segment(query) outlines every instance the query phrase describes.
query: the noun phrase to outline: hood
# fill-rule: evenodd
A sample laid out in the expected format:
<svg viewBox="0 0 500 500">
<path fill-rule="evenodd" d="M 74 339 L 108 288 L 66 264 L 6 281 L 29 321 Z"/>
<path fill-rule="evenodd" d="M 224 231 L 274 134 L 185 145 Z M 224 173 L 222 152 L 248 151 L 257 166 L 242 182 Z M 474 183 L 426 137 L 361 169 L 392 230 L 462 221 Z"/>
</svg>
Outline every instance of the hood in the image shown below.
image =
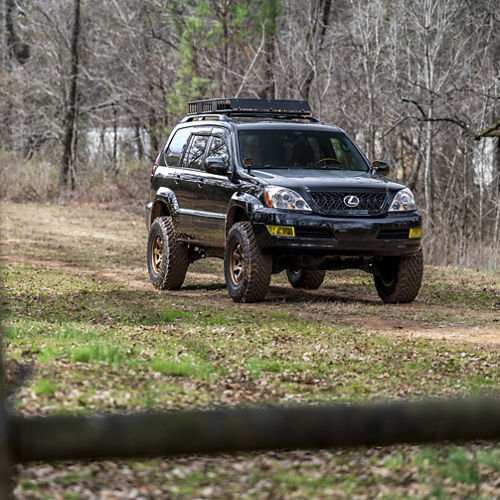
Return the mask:
<svg viewBox="0 0 500 500">
<path fill-rule="evenodd" d="M 355 171 L 298 169 L 267 169 L 265 170 L 252 170 L 251 174 L 258 178 L 266 184 L 284 187 L 297 191 L 312 190 L 343 190 L 347 189 L 358 190 L 370 189 L 377 190 L 389 190 L 391 191 L 403 189 L 405 186 L 384 176 L 363 172 Z"/>
</svg>

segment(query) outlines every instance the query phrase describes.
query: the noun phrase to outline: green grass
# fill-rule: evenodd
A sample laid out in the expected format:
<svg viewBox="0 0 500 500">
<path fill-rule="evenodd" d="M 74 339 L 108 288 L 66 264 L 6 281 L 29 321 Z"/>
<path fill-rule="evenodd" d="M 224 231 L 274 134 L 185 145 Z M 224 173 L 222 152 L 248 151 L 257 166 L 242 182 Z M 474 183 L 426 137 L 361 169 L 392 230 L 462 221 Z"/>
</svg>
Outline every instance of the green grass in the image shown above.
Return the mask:
<svg viewBox="0 0 500 500">
<path fill-rule="evenodd" d="M 49 397 L 53 397 L 56 390 L 56 384 L 51 380 L 44 378 L 40 378 L 34 387 L 34 391 L 37 395 Z"/>
<path fill-rule="evenodd" d="M 263 372 L 274 373 L 281 373 L 285 370 L 282 364 L 279 360 L 274 360 L 262 359 L 258 357 L 252 357 L 249 361 L 248 365 L 248 369 L 254 379 L 259 379 Z"/>
<path fill-rule="evenodd" d="M 151 365 L 153 371 L 164 375 L 176 377 L 191 377 L 203 380 L 208 380 L 215 377 L 215 373 L 212 366 L 209 363 L 201 362 L 195 359 L 186 359 L 179 361 L 168 360 L 156 358 L 152 360 Z"/>
<path fill-rule="evenodd" d="M 72 358 L 74 361 L 88 363 L 92 361 L 103 361 L 109 363 L 114 368 L 118 368 L 122 366 L 126 356 L 124 352 L 120 351 L 117 347 L 102 346 L 99 344 L 95 344 L 76 350 Z"/>
<path fill-rule="evenodd" d="M 360 272 L 331 273 L 319 292 L 300 292 L 288 286 L 283 274 L 275 277 L 267 300 L 261 304 L 233 304 L 224 288 L 221 261 L 208 259 L 196 262 L 189 272 L 183 290 L 161 293 L 148 286 L 143 258 L 146 235 L 141 218 L 97 209 L 6 205 L 3 225 L 5 234 L 3 278 L 9 311 L 5 319 L 5 345 L 9 381 L 20 365 L 29 364 L 33 371 L 11 404 L 17 413 L 34 415 L 132 412 L 272 404 L 359 402 L 500 394 L 500 351 L 497 346 L 418 337 L 413 332 L 470 331 L 475 335 L 499 331 L 495 313 L 500 294 L 499 274 L 441 268 L 428 268 L 421 294 L 413 305 L 384 305 L 377 298 L 370 275 Z M 32 464 L 17 468 L 17 497 L 60 498 L 98 497 L 107 488 L 134 488 L 154 498 L 254 498 L 279 496 L 294 498 L 500 498 L 500 451 L 497 446 L 477 443 L 458 446 L 446 445 L 270 453 L 130 462 L 111 461 L 88 464 Z"/>
</svg>

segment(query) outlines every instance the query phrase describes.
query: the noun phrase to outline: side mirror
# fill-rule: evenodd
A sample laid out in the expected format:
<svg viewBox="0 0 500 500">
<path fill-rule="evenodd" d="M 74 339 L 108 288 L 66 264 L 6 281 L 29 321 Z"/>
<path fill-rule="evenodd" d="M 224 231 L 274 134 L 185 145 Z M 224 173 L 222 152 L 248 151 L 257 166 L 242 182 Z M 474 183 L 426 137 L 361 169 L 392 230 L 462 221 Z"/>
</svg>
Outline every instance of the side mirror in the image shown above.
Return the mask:
<svg viewBox="0 0 500 500">
<path fill-rule="evenodd" d="M 373 174 L 378 173 L 378 174 L 387 175 L 387 172 L 388 174 L 390 168 L 388 163 L 384 161 L 376 160 L 372 162 L 372 172 Z"/>
<path fill-rule="evenodd" d="M 218 175 L 227 175 L 228 171 L 227 165 L 222 157 L 208 157 L 205 162 L 205 170 L 210 173 Z"/>
</svg>

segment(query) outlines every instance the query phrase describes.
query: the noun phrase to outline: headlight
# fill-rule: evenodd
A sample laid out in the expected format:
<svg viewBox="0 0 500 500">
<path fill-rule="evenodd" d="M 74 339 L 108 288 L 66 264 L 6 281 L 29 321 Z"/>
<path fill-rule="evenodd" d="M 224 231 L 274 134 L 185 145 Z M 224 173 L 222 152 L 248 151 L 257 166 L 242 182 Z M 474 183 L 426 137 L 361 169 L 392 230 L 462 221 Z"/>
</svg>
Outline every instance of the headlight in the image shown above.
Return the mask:
<svg viewBox="0 0 500 500">
<path fill-rule="evenodd" d="M 274 186 L 265 187 L 265 196 L 266 202 L 269 207 L 281 209 L 291 210 L 312 211 L 307 203 L 300 195 L 293 191 L 285 188 Z"/>
<path fill-rule="evenodd" d="M 413 194 L 410 189 L 405 188 L 397 192 L 391 205 L 389 211 L 403 211 L 416 210 L 415 198 Z"/>
</svg>

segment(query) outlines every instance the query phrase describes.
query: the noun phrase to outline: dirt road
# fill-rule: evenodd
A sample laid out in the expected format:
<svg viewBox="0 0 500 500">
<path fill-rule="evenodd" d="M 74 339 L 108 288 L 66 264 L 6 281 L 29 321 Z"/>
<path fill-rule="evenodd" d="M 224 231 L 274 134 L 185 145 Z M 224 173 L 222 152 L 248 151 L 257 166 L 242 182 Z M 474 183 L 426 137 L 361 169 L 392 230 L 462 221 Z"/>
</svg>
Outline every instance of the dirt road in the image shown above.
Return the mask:
<svg viewBox="0 0 500 500">
<path fill-rule="evenodd" d="M 288 313 L 301 317 L 320 318 L 391 336 L 421 337 L 456 342 L 477 343 L 500 347 L 500 271 L 481 272 L 469 269 L 426 267 L 422 290 L 414 303 L 402 305 L 384 305 L 379 299 L 374 289 L 371 276 L 361 272 L 329 272 L 323 286 L 318 291 L 298 291 L 291 288 L 283 274 L 273 276 L 271 289 L 264 303 L 235 306 L 225 291 L 221 260 L 210 259 L 198 261 L 191 266 L 183 290 L 169 294 L 190 305 L 203 304 L 219 309 L 242 307 L 254 311 L 265 309 Z M 145 226 L 140 216 L 83 206 L 76 207 L 3 204 L 2 208 L 3 222 L 3 248 L 4 262 L 22 262 L 41 268 L 48 267 L 64 269 L 68 273 L 93 275 L 97 279 L 121 282 L 125 287 L 153 291 L 148 279 L 144 256 L 146 236 Z"/>
</svg>

